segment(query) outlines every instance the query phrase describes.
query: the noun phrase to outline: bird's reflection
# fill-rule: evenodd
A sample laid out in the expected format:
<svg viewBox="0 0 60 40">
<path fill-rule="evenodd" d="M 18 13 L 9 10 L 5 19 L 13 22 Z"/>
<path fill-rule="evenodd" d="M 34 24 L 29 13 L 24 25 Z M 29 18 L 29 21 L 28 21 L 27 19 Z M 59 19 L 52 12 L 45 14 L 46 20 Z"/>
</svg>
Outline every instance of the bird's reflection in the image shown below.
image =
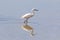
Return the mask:
<svg viewBox="0 0 60 40">
<path fill-rule="evenodd" d="M 36 35 L 34 34 L 34 30 L 31 26 L 27 24 L 23 24 L 22 27 L 22 29 L 30 33 L 31 37 L 32 36 Z"/>
<path fill-rule="evenodd" d="M 34 36 L 34 32 L 33 34 L 34 31 L 32 27 L 28 25 L 28 19 L 34 16 L 36 11 L 39 11 L 35 8 L 33 8 L 31 13 L 28 13 L 20 17 L 26 20 L 24 20 L 24 25 L 22 26 L 23 30 L 27 31 L 28 32 L 33 36 Z"/>
</svg>

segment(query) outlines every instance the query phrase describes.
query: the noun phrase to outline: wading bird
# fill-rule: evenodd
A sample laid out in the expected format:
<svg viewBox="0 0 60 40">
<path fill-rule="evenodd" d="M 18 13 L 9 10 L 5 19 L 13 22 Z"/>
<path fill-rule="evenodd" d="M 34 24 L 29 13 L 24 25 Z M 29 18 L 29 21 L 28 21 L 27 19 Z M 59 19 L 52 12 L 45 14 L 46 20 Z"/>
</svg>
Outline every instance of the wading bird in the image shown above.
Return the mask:
<svg viewBox="0 0 60 40">
<path fill-rule="evenodd" d="M 26 19 L 25 20 L 24 23 L 27 24 L 28 23 L 28 19 L 35 15 L 35 12 L 38 11 L 37 9 L 33 8 L 31 13 L 28 13 L 22 16 L 22 18 Z"/>
</svg>

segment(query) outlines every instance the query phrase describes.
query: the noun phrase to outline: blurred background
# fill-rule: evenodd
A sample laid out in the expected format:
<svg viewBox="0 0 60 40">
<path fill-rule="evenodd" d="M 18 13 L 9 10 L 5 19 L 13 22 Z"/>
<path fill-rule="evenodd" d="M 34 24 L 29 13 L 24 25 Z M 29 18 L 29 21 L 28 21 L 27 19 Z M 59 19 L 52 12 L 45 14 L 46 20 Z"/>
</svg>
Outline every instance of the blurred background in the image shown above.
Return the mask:
<svg viewBox="0 0 60 40">
<path fill-rule="evenodd" d="M 60 0 L 0 0 L 0 40 L 60 40 Z M 30 23 L 28 24 L 32 27 L 33 27 L 36 33 L 36 34 L 33 38 L 29 36 L 31 35 L 27 34 L 29 33 L 21 29 L 21 27 L 23 24 L 24 19 L 21 19 L 21 16 L 29 12 L 31 12 L 32 7 L 33 8 L 36 8 L 40 11 L 36 12 L 35 16 L 30 19 L 29 20 Z"/>
</svg>

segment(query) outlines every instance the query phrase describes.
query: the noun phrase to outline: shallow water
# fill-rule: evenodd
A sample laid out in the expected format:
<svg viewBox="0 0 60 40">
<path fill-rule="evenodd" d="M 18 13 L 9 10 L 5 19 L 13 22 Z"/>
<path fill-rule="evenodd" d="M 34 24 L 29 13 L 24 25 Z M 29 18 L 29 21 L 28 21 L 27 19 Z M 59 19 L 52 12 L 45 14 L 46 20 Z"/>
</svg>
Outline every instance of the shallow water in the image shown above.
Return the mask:
<svg viewBox="0 0 60 40">
<path fill-rule="evenodd" d="M 50 1 L 46 0 L 24 0 L 26 1 L 22 0 L 0 0 L 0 40 L 60 40 L 60 0 L 48 0 Z M 31 12 L 32 7 L 33 8 L 36 8 L 40 11 L 36 12 L 36 15 L 30 19 L 29 20 L 29 26 L 33 27 L 35 31 L 35 36 L 33 37 L 30 36 L 28 32 L 25 31 L 20 27 L 25 24 L 23 24 L 24 19 L 19 18 L 26 13 Z"/>
<path fill-rule="evenodd" d="M 43 19 L 45 18 L 41 18 L 36 20 L 39 20 L 37 21 L 33 21 L 34 19 L 30 21 L 29 25 L 34 28 L 36 35 L 35 34 L 34 38 L 31 38 L 28 32 L 27 32 L 22 29 L 21 28 L 22 24 L 23 26 L 23 20 L 21 19 L 13 19 L 15 20 L 11 19 L 12 20 L 8 19 L 1 19 L 0 22 L 0 39 L 5 40 L 22 40 L 26 39 L 27 40 L 33 40 L 31 39 L 36 40 L 45 40 L 43 39 L 47 40 L 51 40 L 54 39 L 52 40 L 59 39 L 60 39 L 59 37 L 60 37 L 59 33 L 60 35 L 60 23 L 59 25 L 60 21 L 59 23 L 60 19 L 59 21 L 57 18 L 52 19 L 54 18 L 50 19 L 47 18 Z M 1 20 L 2 20 L 2 21 L 1 22 Z M 39 21 L 41 22 L 38 22 Z M 24 39 L 23 39 L 23 38 L 24 38 Z"/>
</svg>

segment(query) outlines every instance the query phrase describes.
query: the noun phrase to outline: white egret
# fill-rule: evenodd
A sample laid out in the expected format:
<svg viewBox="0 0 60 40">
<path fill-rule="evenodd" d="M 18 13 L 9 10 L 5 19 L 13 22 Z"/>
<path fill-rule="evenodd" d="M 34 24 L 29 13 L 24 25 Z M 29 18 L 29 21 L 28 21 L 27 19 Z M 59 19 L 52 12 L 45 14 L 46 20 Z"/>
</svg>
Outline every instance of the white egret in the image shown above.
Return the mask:
<svg viewBox="0 0 60 40">
<path fill-rule="evenodd" d="M 37 9 L 33 8 L 31 13 L 28 13 L 22 16 L 22 19 L 23 17 L 25 19 L 24 23 L 27 24 L 28 23 L 28 19 L 35 15 L 35 11 L 39 11 Z"/>
</svg>

